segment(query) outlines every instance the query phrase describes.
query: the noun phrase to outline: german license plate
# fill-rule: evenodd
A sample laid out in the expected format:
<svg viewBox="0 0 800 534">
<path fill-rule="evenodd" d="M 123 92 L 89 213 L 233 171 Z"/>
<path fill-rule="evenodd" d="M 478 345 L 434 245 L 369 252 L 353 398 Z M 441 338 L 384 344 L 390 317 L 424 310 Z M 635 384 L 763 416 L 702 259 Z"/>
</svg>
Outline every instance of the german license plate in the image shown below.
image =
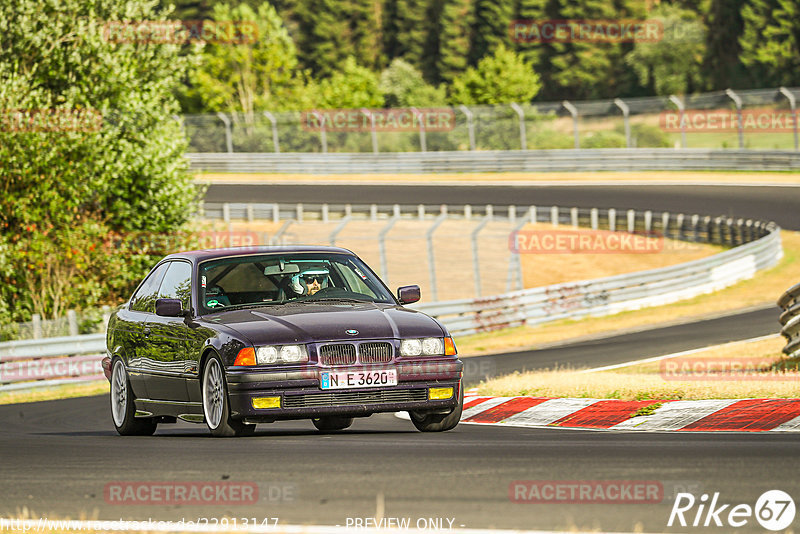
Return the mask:
<svg viewBox="0 0 800 534">
<path fill-rule="evenodd" d="M 320 379 L 321 389 L 340 389 L 391 386 L 397 385 L 397 373 L 395 369 L 390 370 L 337 372 L 327 371 L 321 372 Z"/>
</svg>

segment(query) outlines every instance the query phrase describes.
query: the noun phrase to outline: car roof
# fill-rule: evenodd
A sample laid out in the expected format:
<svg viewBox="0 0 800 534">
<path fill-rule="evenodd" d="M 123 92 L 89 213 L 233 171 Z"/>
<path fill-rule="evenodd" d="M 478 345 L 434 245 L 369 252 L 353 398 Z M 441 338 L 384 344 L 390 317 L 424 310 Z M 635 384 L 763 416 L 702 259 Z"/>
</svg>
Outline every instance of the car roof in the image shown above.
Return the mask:
<svg viewBox="0 0 800 534">
<path fill-rule="evenodd" d="M 342 247 L 322 246 L 300 245 L 292 245 L 288 246 L 271 246 L 237 247 L 197 250 L 174 253 L 167 256 L 164 260 L 182 259 L 186 259 L 196 263 L 211 259 L 239 256 L 293 253 L 334 253 L 352 255 L 356 255 L 351 251 Z"/>
</svg>

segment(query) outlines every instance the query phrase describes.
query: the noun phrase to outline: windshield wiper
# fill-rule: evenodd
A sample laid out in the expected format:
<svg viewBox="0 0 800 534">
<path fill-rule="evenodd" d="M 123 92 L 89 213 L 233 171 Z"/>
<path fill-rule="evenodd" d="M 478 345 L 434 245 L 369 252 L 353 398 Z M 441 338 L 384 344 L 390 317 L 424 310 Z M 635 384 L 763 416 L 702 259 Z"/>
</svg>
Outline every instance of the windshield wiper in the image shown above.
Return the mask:
<svg viewBox="0 0 800 534">
<path fill-rule="evenodd" d="M 374 301 L 370 300 L 350 298 L 346 297 L 323 297 L 317 298 L 309 298 L 297 302 L 311 302 L 332 301 L 350 303 L 374 303 Z"/>
<path fill-rule="evenodd" d="M 249 308 L 250 307 L 255 307 L 277 305 L 283 305 L 288 301 L 265 301 L 263 302 L 245 303 L 241 304 L 226 306 L 222 308 L 212 308 L 213 312 L 222 311 L 226 311 Z"/>
</svg>

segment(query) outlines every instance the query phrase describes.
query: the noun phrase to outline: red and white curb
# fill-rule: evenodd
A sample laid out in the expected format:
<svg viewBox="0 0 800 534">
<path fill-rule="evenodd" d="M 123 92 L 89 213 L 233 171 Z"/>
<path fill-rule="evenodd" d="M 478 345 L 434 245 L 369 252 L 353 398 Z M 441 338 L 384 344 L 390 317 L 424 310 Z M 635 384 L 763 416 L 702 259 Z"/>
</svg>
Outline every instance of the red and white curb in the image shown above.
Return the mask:
<svg viewBox="0 0 800 534">
<path fill-rule="evenodd" d="M 563 428 L 630 431 L 679 431 L 800 432 L 800 399 L 736 399 L 681 401 L 628 401 L 573 398 L 513 397 L 476 396 L 473 391 L 466 391 L 461 423 L 472 424 L 491 424 L 516 427 L 551 428 Z M 661 404 L 648 415 L 633 416 L 638 411 L 657 404 Z"/>
</svg>

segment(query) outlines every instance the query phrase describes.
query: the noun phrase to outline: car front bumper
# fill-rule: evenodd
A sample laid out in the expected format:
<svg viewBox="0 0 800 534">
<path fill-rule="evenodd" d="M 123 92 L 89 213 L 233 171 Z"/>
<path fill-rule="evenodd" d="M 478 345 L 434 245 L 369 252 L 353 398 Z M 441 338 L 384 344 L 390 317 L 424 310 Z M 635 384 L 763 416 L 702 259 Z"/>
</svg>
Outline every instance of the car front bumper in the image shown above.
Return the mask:
<svg viewBox="0 0 800 534">
<path fill-rule="evenodd" d="M 450 358 L 445 360 L 431 360 L 405 361 L 377 366 L 351 366 L 333 369 L 314 366 L 300 369 L 282 371 L 267 369 L 228 369 L 227 376 L 231 413 L 232 417 L 250 422 L 270 422 L 279 420 L 315 418 L 330 415 L 358 417 L 381 412 L 412 411 L 446 413 L 458 405 L 463 365 L 459 359 Z M 396 369 L 399 383 L 395 386 L 370 387 L 326 390 L 320 388 L 320 372 L 325 371 L 385 370 Z M 270 408 L 253 408 L 253 398 L 280 397 L 280 407 Z M 429 399 L 429 389 L 453 387 L 453 395 L 446 399 Z"/>
</svg>

